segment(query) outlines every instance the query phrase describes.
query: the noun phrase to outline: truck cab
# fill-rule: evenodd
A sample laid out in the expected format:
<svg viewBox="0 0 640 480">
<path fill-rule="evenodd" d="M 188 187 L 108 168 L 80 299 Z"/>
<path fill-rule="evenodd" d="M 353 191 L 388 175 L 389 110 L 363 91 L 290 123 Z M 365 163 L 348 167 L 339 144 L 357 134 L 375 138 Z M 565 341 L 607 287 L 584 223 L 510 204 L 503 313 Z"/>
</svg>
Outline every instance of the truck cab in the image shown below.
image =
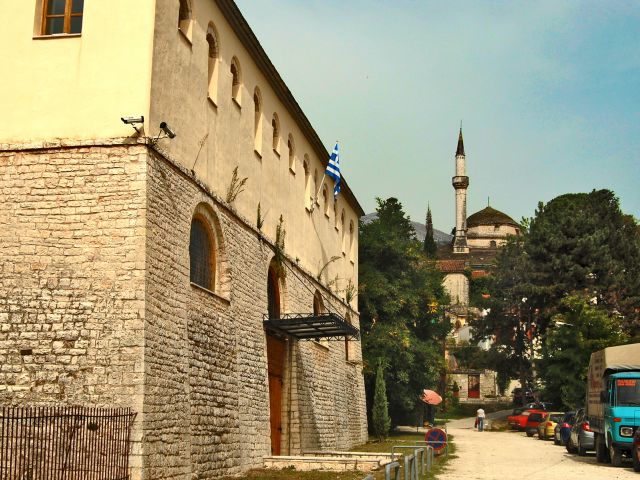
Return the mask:
<svg viewBox="0 0 640 480">
<path fill-rule="evenodd" d="M 613 465 L 620 465 L 622 454 L 630 455 L 633 444 L 633 436 L 636 429 L 640 424 L 640 371 L 635 371 L 613 373 L 605 377 L 603 382 L 606 389 L 601 392 L 601 400 L 604 412 L 602 429 L 604 434 L 602 440 L 606 445 L 608 457 Z"/>
</svg>

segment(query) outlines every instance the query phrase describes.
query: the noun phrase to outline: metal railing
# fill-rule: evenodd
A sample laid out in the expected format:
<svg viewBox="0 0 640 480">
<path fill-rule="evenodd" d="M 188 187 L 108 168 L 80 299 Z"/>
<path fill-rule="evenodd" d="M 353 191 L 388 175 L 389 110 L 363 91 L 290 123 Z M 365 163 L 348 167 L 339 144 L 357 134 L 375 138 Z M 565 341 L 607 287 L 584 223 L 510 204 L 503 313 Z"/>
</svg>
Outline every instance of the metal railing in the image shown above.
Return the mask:
<svg viewBox="0 0 640 480">
<path fill-rule="evenodd" d="M 130 408 L 104 409 L 85 407 L 60 406 L 56 407 L 2 407 L 0 411 L 0 480 L 125 480 L 129 478 L 129 457 L 131 428 L 136 415 Z"/>
</svg>

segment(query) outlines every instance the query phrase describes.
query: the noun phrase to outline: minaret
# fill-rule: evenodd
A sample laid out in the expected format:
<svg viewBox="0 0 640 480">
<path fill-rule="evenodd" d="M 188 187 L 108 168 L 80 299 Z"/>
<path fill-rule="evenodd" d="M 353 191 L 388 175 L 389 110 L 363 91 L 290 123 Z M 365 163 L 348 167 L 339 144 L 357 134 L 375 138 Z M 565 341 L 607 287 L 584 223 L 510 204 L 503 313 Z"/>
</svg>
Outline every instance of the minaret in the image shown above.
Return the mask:
<svg viewBox="0 0 640 480">
<path fill-rule="evenodd" d="M 455 190 L 456 198 L 456 224 L 453 248 L 453 253 L 468 253 L 469 249 L 467 244 L 466 233 L 467 228 L 466 225 L 466 198 L 467 188 L 469 184 L 469 179 L 465 171 L 465 156 L 462 132 L 460 127 L 459 137 L 456 154 L 456 170 L 455 175 L 452 179 L 452 184 Z"/>
</svg>

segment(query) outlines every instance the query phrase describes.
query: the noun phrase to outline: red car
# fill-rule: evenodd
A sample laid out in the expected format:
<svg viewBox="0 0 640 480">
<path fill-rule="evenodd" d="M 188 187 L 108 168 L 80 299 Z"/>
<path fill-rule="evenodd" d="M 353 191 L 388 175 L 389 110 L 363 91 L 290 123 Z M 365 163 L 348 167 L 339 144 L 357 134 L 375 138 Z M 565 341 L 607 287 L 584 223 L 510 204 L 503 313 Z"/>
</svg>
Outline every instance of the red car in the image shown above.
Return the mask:
<svg viewBox="0 0 640 480">
<path fill-rule="evenodd" d="M 538 425 L 542 422 L 547 412 L 540 410 L 529 410 L 530 413 L 527 418 L 525 426 L 525 432 L 528 437 L 533 437 L 537 433 L 537 429 Z"/>
<path fill-rule="evenodd" d="M 515 430 L 523 431 L 527 426 L 527 422 L 528 418 L 531 413 L 544 413 L 544 410 L 534 409 L 528 409 L 524 410 L 517 408 L 519 409 L 514 409 L 513 414 L 507 418 L 508 423 L 510 427 Z"/>
</svg>

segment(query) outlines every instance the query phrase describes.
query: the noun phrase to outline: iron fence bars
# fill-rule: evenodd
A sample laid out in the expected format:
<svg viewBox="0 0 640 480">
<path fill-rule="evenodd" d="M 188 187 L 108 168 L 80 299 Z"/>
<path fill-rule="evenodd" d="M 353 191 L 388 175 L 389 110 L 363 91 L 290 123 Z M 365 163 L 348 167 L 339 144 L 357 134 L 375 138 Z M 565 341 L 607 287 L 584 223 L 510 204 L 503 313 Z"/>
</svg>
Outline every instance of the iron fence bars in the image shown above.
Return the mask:
<svg viewBox="0 0 640 480">
<path fill-rule="evenodd" d="M 130 408 L 104 409 L 93 407 L 63 406 L 49 407 L 12 407 L 2 406 L 0 413 L 0 480 L 129 480 L 129 455 L 131 439 L 131 428 L 136 415 Z"/>
<path fill-rule="evenodd" d="M 397 461 L 393 461 L 385 464 L 385 480 L 400 480 L 400 465 Z"/>
</svg>

